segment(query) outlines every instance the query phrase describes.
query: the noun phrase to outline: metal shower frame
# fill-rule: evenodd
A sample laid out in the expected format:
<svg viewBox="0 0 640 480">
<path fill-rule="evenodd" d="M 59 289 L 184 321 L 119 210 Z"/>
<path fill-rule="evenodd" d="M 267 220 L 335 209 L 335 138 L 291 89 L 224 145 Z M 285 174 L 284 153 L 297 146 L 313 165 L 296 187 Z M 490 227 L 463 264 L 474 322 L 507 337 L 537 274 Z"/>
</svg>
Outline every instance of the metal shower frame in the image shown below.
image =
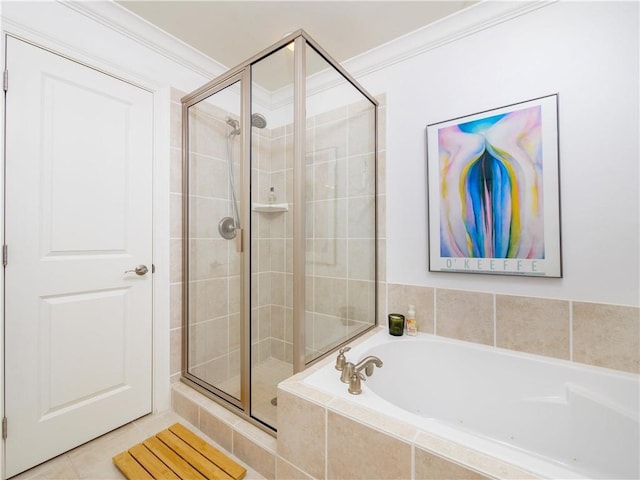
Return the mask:
<svg viewBox="0 0 640 480">
<path fill-rule="evenodd" d="M 377 326 L 378 273 L 377 256 L 378 249 L 377 178 L 378 152 L 378 102 L 342 67 L 303 30 L 298 29 L 264 50 L 182 98 L 182 102 L 183 222 L 183 241 L 182 266 L 183 278 L 182 301 L 182 381 L 226 407 L 234 406 L 232 411 L 268 433 L 275 435 L 273 428 L 251 416 L 251 384 L 250 373 L 251 359 L 250 330 L 251 308 L 251 264 L 250 253 L 251 229 L 250 172 L 251 132 L 251 66 L 294 41 L 294 116 L 293 203 L 297 206 L 293 210 L 293 278 L 305 278 L 305 167 L 306 99 L 306 46 L 311 47 L 374 106 L 374 163 L 375 167 L 374 204 L 374 248 L 375 254 L 374 283 L 375 287 L 374 304 L 374 322 L 370 328 Z M 240 217 L 243 222 L 236 238 L 241 255 L 240 356 L 241 388 L 240 401 L 220 390 L 212 392 L 205 383 L 188 373 L 188 346 L 189 284 L 188 280 L 189 254 L 188 218 L 189 212 L 189 161 L 188 108 L 239 81 L 241 85 L 240 102 L 240 159 Z M 293 282 L 293 361 L 294 373 L 299 372 L 341 347 L 344 343 L 309 363 L 305 362 L 305 281 Z M 368 329 L 355 336 L 366 333 Z"/>
</svg>

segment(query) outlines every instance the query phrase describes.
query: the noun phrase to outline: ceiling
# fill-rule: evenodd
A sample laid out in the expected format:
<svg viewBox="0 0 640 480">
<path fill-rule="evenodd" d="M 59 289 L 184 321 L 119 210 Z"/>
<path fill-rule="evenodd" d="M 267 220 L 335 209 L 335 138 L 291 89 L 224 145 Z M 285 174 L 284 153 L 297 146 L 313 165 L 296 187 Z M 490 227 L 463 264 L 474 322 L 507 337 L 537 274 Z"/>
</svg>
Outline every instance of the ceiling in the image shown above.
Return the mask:
<svg viewBox="0 0 640 480">
<path fill-rule="evenodd" d="M 242 0 L 228 1 L 163 1 L 140 1 L 116 0 L 119 4 L 229 68 L 241 63 L 281 39 L 283 35 L 302 28 L 338 62 L 342 62 L 422 27 L 469 6 L 479 0 L 365 1 L 246 1 Z"/>
</svg>

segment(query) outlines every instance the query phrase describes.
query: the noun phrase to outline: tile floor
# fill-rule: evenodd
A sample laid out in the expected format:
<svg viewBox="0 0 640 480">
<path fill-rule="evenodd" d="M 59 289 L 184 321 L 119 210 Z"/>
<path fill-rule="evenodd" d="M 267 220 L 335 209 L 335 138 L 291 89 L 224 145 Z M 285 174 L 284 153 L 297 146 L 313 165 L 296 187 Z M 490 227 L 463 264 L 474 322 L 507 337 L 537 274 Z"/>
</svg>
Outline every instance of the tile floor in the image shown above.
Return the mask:
<svg viewBox="0 0 640 480">
<path fill-rule="evenodd" d="M 12 480 L 33 480 L 37 479 L 56 480 L 121 480 L 125 478 L 113 464 L 112 457 L 119 453 L 177 422 L 181 423 L 241 464 L 247 469 L 246 480 L 264 480 L 262 476 L 232 455 L 227 452 L 196 428 L 172 411 L 168 411 L 146 416 L 74 449 L 34 468 L 12 478 Z"/>
</svg>

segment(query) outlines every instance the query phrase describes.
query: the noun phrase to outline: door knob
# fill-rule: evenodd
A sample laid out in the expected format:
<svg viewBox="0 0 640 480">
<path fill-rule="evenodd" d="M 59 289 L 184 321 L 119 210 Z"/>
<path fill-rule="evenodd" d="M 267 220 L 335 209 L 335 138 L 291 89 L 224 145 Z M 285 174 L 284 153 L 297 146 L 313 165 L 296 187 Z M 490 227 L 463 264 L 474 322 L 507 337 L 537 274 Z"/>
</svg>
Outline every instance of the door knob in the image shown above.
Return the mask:
<svg viewBox="0 0 640 480">
<path fill-rule="evenodd" d="M 148 266 L 142 264 L 137 266 L 134 270 L 128 270 L 123 273 L 135 273 L 140 276 L 142 276 L 148 273 Z"/>
</svg>

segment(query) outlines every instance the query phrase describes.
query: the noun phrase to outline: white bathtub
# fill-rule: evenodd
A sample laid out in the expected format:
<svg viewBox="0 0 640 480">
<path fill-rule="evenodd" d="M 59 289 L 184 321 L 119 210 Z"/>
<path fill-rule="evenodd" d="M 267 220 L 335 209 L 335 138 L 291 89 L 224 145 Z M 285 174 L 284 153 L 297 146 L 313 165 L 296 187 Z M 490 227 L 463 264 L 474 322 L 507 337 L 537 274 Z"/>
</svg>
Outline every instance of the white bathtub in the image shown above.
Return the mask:
<svg viewBox="0 0 640 480">
<path fill-rule="evenodd" d="M 413 337 L 392 337 L 382 330 L 347 353 L 347 359 L 355 363 L 368 355 L 378 356 L 385 364 L 362 384 L 362 394 L 348 394 L 346 385 L 339 381 L 340 374 L 330 364 L 308 376 L 303 383 L 396 418 L 430 433 L 499 459 L 541 477 L 554 478 L 592 478 L 615 479 L 640 478 L 639 383 L 637 375 L 500 349 L 424 334 Z"/>
</svg>

